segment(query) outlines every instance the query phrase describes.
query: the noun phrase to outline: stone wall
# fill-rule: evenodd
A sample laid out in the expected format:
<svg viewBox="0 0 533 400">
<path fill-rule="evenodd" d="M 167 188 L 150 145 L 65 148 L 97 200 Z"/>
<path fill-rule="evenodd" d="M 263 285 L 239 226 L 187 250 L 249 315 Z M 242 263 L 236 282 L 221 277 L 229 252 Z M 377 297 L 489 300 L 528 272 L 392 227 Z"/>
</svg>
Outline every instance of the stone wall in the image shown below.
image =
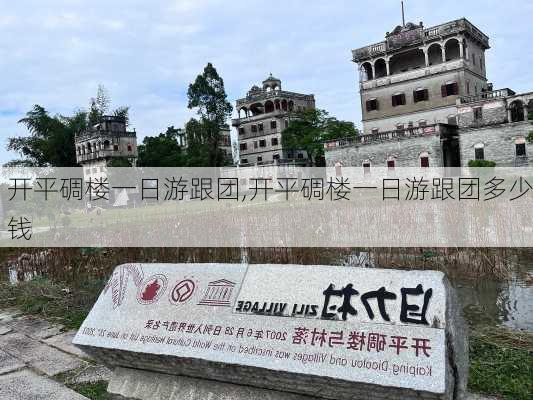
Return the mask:
<svg viewBox="0 0 533 400">
<path fill-rule="evenodd" d="M 516 138 L 527 138 L 530 131 L 533 131 L 533 125 L 527 122 L 518 122 L 520 123 L 502 124 L 478 128 L 460 129 L 460 142 L 461 158 L 463 166 L 467 165 L 469 160 L 475 159 L 475 154 L 474 146 L 480 144 L 484 144 L 484 159 L 496 162 L 498 167 L 519 166 L 533 166 L 533 144 L 526 143 L 526 157 L 516 157 Z"/>
</svg>

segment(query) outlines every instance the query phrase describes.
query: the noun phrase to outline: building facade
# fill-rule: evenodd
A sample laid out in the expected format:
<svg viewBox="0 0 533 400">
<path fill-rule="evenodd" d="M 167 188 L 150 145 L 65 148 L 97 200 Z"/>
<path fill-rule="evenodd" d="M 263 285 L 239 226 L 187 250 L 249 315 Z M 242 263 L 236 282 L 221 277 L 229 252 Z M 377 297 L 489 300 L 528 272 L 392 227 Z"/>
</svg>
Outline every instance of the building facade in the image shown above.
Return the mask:
<svg viewBox="0 0 533 400">
<path fill-rule="evenodd" d="M 291 116 L 294 112 L 315 108 L 315 100 L 314 95 L 301 94 L 282 90 L 281 81 L 271 75 L 263 82 L 262 88 L 256 86 L 252 87 L 245 98 L 237 100 L 236 107 L 238 118 L 232 120 L 232 125 L 237 129 L 239 149 L 239 165 L 261 164 L 294 162 L 298 161 L 305 162 L 307 158 L 306 151 L 295 151 L 284 149 L 282 145 L 281 134 L 284 129 L 288 127 Z"/>
<path fill-rule="evenodd" d="M 94 178 L 106 176 L 106 170 L 111 160 L 119 158 L 127 159 L 133 165 L 135 165 L 138 155 L 137 151 L 136 132 L 127 130 L 126 118 L 114 116 L 103 116 L 101 122 L 91 127 L 81 134 L 75 137 L 76 157 L 77 161 L 83 168 L 85 178 L 91 177 Z"/>
<path fill-rule="evenodd" d="M 465 167 L 471 160 L 495 161 L 497 166 L 522 166 L 533 165 L 533 144 L 526 140 L 533 128 L 533 93 L 517 94 L 509 89 L 493 90 L 486 77 L 485 51 L 489 48 L 489 38 L 465 18 L 427 29 L 421 25 L 407 24 L 387 34 L 385 41 L 353 51 L 354 61 L 358 63 L 360 74 L 360 93 L 364 126 L 363 135 L 354 139 L 342 139 L 325 143 L 326 162 L 328 166 L 338 165 L 370 167 Z"/>
<path fill-rule="evenodd" d="M 417 25 L 409 23 L 404 26 L 399 26 L 391 33 L 387 33 L 385 41 L 353 50 L 353 61 L 357 63 L 360 74 L 360 90 L 363 118 L 363 131 L 367 134 L 440 123 L 456 123 L 456 101 L 461 96 L 476 95 L 487 89 L 487 83 L 485 63 L 485 52 L 489 47 L 489 38 L 466 19 L 462 19 L 425 29 L 422 23 Z"/>
</svg>

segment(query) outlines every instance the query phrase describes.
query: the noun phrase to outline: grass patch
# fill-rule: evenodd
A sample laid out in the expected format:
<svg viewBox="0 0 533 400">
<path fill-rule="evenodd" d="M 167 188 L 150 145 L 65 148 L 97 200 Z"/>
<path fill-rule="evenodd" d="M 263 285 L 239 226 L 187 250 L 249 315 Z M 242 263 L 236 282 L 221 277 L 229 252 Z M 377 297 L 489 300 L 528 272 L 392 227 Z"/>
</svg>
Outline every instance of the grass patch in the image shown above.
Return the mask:
<svg viewBox="0 0 533 400">
<path fill-rule="evenodd" d="M 104 281 L 91 280 L 72 286 L 53 282 L 43 278 L 36 279 L 14 285 L 7 283 L 0 283 L 0 308 L 11 307 L 16 307 L 26 314 L 37 315 L 42 318 L 62 324 L 68 329 L 78 329 L 88 314 L 104 286 Z"/>
<path fill-rule="evenodd" d="M 110 400 L 112 399 L 111 395 L 107 391 L 107 387 L 108 383 L 104 381 L 98 381 L 100 382 L 80 384 L 68 386 L 73 390 L 88 398 L 92 400 Z"/>
<path fill-rule="evenodd" d="M 533 334 L 509 331 L 502 329 L 491 328 L 485 330 L 472 332 L 470 339 L 470 367 L 469 390 L 473 392 L 500 396 L 507 400 L 530 400 L 533 392 Z"/>
</svg>

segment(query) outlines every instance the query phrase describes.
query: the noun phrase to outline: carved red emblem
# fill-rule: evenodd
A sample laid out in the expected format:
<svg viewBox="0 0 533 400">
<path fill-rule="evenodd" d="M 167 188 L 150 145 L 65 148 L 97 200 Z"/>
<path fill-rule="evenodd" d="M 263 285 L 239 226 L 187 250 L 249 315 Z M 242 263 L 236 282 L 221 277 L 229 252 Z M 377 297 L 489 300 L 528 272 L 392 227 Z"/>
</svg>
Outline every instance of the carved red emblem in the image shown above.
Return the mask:
<svg viewBox="0 0 533 400">
<path fill-rule="evenodd" d="M 157 302 L 161 296 L 165 292 L 167 285 L 167 279 L 164 275 L 158 274 L 150 277 L 145 280 L 140 286 L 138 290 L 137 297 L 138 302 L 142 304 L 151 304 Z"/>
<path fill-rule="evenodd" d="M 194 292 L 196 286 L 194 282 L 188 278 L 177 283 L 174 287 L 169 293 L 169 300 L 171 304 L 176 305 L 187 302 L 192 296 Z"/>
</svg>

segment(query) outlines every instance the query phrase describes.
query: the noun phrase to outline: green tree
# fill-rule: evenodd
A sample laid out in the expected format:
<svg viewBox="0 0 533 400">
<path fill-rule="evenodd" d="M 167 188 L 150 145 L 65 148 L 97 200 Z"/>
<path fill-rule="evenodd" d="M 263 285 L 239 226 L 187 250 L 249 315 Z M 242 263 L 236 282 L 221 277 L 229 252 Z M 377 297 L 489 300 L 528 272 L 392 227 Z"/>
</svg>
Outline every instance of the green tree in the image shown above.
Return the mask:
<svg viewBox="0 0 533 400">
<path fill-rule="evenodd" d="M 358 132 L 353 123 L 346 121 L 341 121 L 333 117 L 330 117 L 327 111 L 319 109 L 309 109 L 295 113 L 290 122 L 288 127 L 282 132 L 282 143 L 284 147 L 289 150 L 306 150 L 312 164 L 317 165 L 322 164 L 324 153 L 324 142 L 330 140 L 349 137 L 356 137 Z"/>
<path fill-rule="evenodd" d="M 5 166 L 21 166 L 42 167 L 46 166 L 65 167 L 76 166 L 76 159 L 74 141 L 75 135 L 86 128 L 86 113 L 82 112 L 78 112 L 72 117 L 68 118 L 60 116 L 51 116 L 45 108 L 39 105 L 36 105 L 18 123 L 24 124 L 30 133 L 30 136 L 12 137 L 8 139 L 7 149 L 18 153 L 21 158 L 16 160 L 11 161 Z"/>
<path fill-rule="evenodd" d="M 201 162 L 203 164 L 190 166 L 219 166 L 223 165 L 223 158 L 219 149 L 220 133 L 221 128 L 230 116 L 232 111 L 232 105 L 228 102 L 223 80 L 218 73 L 212 64 L 208 63 L 201 75 L 198 75 L 194 83 L 190 84 L 188 91 L 188 107 L 191 109 L 197 109 L 197 113 L 200 117 L 200 120 L 192 120 L 187 123 L 186 129 L 189 149 L 188 152 L 191 159 L 189 163 L 194 164 Z M 188 141 L 190 136 L 193 141 Z"/>
<path fill-rule="evenodd" d="M 172 126 L 167 128 L 166 132 L 154 137 L 145 137 L 142 144 L 138 146 L 138 160 L 137 165 L 141 167 L 180 167 L 185 165 L 185 156 L 178 141 L 178 135 L 181 131 Z"/>
</svg>

